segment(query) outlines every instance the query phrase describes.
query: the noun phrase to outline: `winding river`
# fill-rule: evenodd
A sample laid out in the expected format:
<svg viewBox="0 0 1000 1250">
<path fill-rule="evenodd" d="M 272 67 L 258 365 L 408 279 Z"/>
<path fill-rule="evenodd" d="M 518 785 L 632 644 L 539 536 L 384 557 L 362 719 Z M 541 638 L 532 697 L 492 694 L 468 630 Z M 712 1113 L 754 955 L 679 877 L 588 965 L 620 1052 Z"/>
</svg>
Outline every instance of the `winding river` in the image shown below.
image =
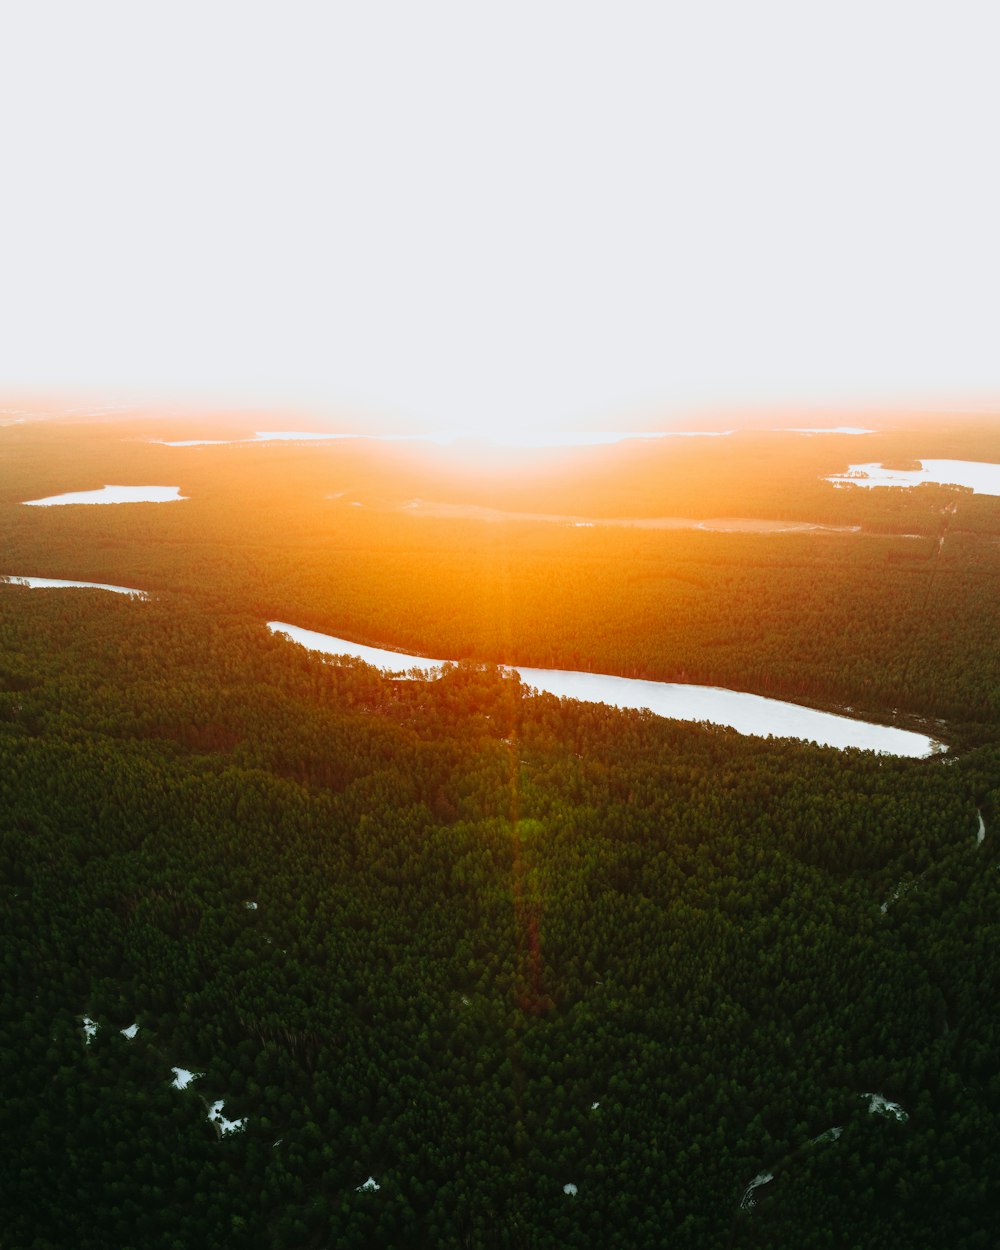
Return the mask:
<svg viewBox="0 0 1000 1250">
<path fill-rule="evenodd" d="M 122 594 L 141 599 L 148 599 L 148 593 L 137 589 L 116 585 L 83 581 L 25 576 L 0 576 L 0 583 L 19 585 L 29 588 L 56 589 L 74 588 L 95 589 Z"/>
<path fill-rule="evenodd" d="M 859 720 L 745 692 L 709 686 L 627 678 L 593 672 L 511 666 L 525 684 L 536 691 L 586 702 L 603 703 L 625 709 L 647 710 L 666 718 L 728 726 L 743 734 L 797 739 L 839 749 L 854 748 L 913 758 L 923 758 L 946 750 L 942 743 L 921 733 Z M 390 673 L 433 672 L 452 661 L 408 654 L 363 645 L 280 621 L 269 621 L 266 628 L 312 651 L 333 656 L 349 656 Z M 8 575 L 0 577 L 0 582 L 35 589 L 81 588 L 102 590 L 148 600 L 147 592 L 117 585 L 58 579 Z M 981 826 L 977 840 L 981 842 L 985 832 Z"/>
<path fill-rule="evenodd" d="M 629 709 L 647 709 L 666 718 L 726 725 L 744 734 L 800 739 L 841 749 L 852 747 L 914 758 L 926 757 L 945 749 L 941 743 L 921 733 L 865 722 L 753 694 L 709 686 L 634 679 L 589 672 L 513 666 L 525 684 L 537 691 L 588 702 L 598 702 Z M 351 656 L 390 673 L 438 669 L 448 661 L 370 647 L 279 621 L 269 621 L 268 628 L 313 651 L 336 656 Z"/>
</svg>

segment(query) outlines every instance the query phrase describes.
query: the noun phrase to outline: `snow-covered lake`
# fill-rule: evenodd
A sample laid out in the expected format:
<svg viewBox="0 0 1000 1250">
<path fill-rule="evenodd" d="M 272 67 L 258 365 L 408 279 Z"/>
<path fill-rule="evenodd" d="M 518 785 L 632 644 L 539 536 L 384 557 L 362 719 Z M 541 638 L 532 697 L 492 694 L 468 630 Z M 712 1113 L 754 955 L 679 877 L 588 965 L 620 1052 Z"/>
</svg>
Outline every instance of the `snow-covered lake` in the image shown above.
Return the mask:
<svg viewBox="0 0 1000 1250">
<path fill-rule="evenodd" d="M 440 668 L 451 661 L 439 659 L 412 656 L 384 649 L 366 646 L 278 621 L 269 621 L 268 627 L 272 632 L 285 634 L 308 649 L 332 655 L 347 655 L 384 670 L 392 672 L 406 672 L 412 669 L 425 670 Z"/>
<path fill-rule="evenodd" d="M 137 589 L 114 585 L 71 580 L 8 575 L 0 577 L 0 583 L 24 586 L 30 588 L 74 588 L 97 589 L 126 595 L 142 599 L 148 599 L 148 593 Z"/>
<path fill-rule="evenodd" d="M 102 505 L 136 503 L 157 503 L 177 501 L 187 498 L 180 494 L 180 487 L 155 485 L 137 486 L 105 485 L 102 489 L 72 492 L 24 502 L 26 506 L 53 506 L 79 504 L 95 504 Z"/>
<path fill-rule="evenodd" d="M 793 738 L 838 748 L 853 747 L 909 757 L 926 757 L 941 749 L 941 744 L 925 735 L 888 726 L 869 723 L 757 695 L 715 687 L 625 678 L 597 673 L 514 666 L 526 686 L 561 697 L 634 709 L 647 709 L 663 717 L 728 726 L 744 734 Z M 440 668 L 446 661 L 370 647 L 279 621 L 269 621 L 268 628 L 308 648 L 325 654 L 350 656 L 384 670 L 399 673 Z"/>
<path fill-rule="evenodd" d="M 974 493 L 1000 496 L 1000 464 L 957 460 L 928 459 L 918 461 L 921 467 L 914 470 L 888 469 L 879 463 L 852 464 L 845 474 L 831 476 L 824 479 L 838 486 L 850 485 L 871 488 L 884 486 L 910 487 L 925 483 L 960 486 L 972 489 Z"/>
</svg>

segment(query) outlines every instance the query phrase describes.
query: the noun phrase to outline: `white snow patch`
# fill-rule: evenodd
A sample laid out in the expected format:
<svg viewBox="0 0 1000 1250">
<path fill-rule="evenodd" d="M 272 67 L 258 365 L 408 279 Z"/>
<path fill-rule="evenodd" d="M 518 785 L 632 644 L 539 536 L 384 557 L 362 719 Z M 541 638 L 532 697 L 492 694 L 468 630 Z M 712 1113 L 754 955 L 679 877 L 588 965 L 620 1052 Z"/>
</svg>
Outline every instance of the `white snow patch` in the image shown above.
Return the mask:
<svg viewBox="0 0 1000 1250">
<path fill-rule="evenodd" d="M 528 687 L 560 697 L 633 709 L 646 709 L 662 717 L 727 726 L 745 734 L 799 739 L 841 749 L 852 747 L 907 757 L 926 757 L 941 749 L 941 744 L 923 734 L 871 723 L 757 695 L 710 686 L 662 682 L 578 671 L 511 667 Z M 268 621 L 267 628 L 319 653 L 350 656 L 393 673 L 439 668 L 448 662 L 370 647 L 279 621 Z"/>
<path fill-rule="evenodd" d="M 145 600 L 149 598 L 148 592 L 121 586 L 81 581 L 9 575 L 0 577 L 0 582 L 32 588 L 75 588 L 98 589 L 127 595 Z"/>
<path fill-rule="evenodd" d="M 157 503 L 177 501 L 188 498 L 180 495 L 180 486 L 131 486 L 107 485 L 98 490 L 70 492 L 59 495 L 24 502 L 26 506 L 51 506 L 77 504 L 99 504 L 103 505 L 133 503 Z"/>
<path fill-rule="evenodd" d="M 578 1187 L 572 1183 L 566 1183 L 563 1187 L 563 1193 L 569 1196 L 576 1196 L 578 1192 Z"/>
<path fill-rule="evenodd" d="M 138 1023 L 133 1023 L 133 1024 L 120 1030 L 121 1034 L 129 1040 L 134 1039 L 139 1029 Z"/>
<path fill-rule="evenodd" d="M 823 479 L 837 485 L 851 485 L 869 488 L 887 486 L 910 487 L 923 483 L 959 486 L 969 488 L 975 493 L 1000 496 L 1000 463 L 926 459 L 919 461 L 921 468 L 916 470 L 888 470 L 879 463 L 852 464 L 846 473 Z"/>
<path fill-rule="evenodd" d="M 817 1144 L 829 1141 L 835 1141 L 839 1139 L 843 1132 L 843 1126 L 834 1126 L 812 1139 L 812 1144 Z"/>
<path fill-rule="evenodd" d="M 225 1100 L 218 1100 L 209 1108 L 208 1119 L 218 1127 L 220 1134 L 225 1135 L 233 1133 L 242 1129 L 246 1122 L 245 1117 L 235 1121 L 229 1120 L 221 1114 Z"/>
<path fill-rule="evenodd" d="M 244 903 L 244 907 L 248 910 L 257 910 L 258 906 L 257 902 L 252 900 L 246 900 Z"/>
<path fill-rule="evenodd" d="M 757 1188 L 773 1180 L 773 1173 L 769 1172 L 761 1172 L 750 1181 L 745 1190 L 740 1202 L 740 1209 L 751 1209 L 755 1204 L 755 1200 L 752 1195 Z"/>
<path fill-rule="evenodd" d="M 600 1106 L 600 1101 L 595 1101 L 591 1103 L 590 1108 L 591 1111 L 597 1110 Z"/>
<path fill-rule="evenodd" d="M 380 1184 L 375 1180 L 373 1176 L 369 1176 L 363 1183 L 356 1187 L 356 1192 L 374 1192 L 381 1188 Z"/>
<path fill-rule="evenodd" d="M 904 1122 L 908 1119 L 908 1115 L 901 1105 L 886 1098 L 883 1094 L 865 1092 L 859 1096 L 869 1100 L 869 1111 L 873 1113 L 882 1113 L 892 1115 L 898 1120 Z"/>
<path fill-rule="evenodd" d="M 171 1086 L 178 1089 L 184 1089 L 194 1080 L 203 1075 L 203 1073 L 196 1072 L 178 1067 L 172 1067 L 171 1070 L 175 1075 Z"/>
<path fill-rule="evenodd" d="M 977 809 L 978 821 L 978 827 L 976 837 L 977 846 L 983 843 L 986 835 L 986 831 L 984 819 L 982 812 Z"/>
<path fill-rule="evenodd" d="M 89 1044 L 97 1034 L 98 1028 L 98 1024 L 85 1014 L 82 1018 L 82 1025 L 85 1035 L 85 1044 Z"/>
<path fill-rule="evenodd" d="M 909 891 L 915 883 L 914 879 L 910 879 L 899 883 L 884 902 L 880 906 L 880 910 L 883 914 L 887 913 L 889 907 L 899 899 L 904 894 Z"/>
</svg>

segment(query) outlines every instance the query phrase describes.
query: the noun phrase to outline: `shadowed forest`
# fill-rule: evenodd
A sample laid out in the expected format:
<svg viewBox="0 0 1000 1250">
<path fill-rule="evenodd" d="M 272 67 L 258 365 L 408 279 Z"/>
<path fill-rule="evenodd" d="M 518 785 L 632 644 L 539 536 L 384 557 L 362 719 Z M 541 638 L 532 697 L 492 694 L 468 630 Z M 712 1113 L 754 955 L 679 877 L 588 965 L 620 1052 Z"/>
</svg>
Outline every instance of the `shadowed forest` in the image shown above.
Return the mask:
<svg viewBox="0 0 1000 1250">
<path fill-rule="evenodd" d="M 900 420 L 864 437 L 762 431 L 553 451 L 499 451 L 365 440 L 168 447 L 149 440 L 212 436 L 181 419 L 36 421 L 0 427 L 0 575 L 77 579 L 134 587 L 150 598 L 0 584 L 0 1109 L 1 1245 L 12 1250 L 221 1247 L 751 1248 L 984 1248 L 1000 1239 L 1000 1027 L 995 1006 L 1000 988 L 1000 499 L 949 486 L 867 490 L 823 481 L 860 461 L 910 466 L 917 457 L 1000 462 L 996 419 Z M 919 760 L 831 749 L 532 694 L 500 666 L 511 663 L 727 686 L 933 733 L 949 752 Z M 273 617 L 363 643 L 457 660 L 434 680 L 393 680 L 357 661 L 332 662 L 266 631 Z M 177 484 L 180 503 L 26 508 L 24 501 L 112 484 Z M 812 523 L 800 532 L 695 529 L 708 518 Z M 619 522 L 681 517 L 690 529 Z M 178 1089 L 173 1068 L 197 1074 Z M 453 506 L 434 516 L 414 502 Z M 461 507 L 506 514 L 478 520 Z"/>
</svg>

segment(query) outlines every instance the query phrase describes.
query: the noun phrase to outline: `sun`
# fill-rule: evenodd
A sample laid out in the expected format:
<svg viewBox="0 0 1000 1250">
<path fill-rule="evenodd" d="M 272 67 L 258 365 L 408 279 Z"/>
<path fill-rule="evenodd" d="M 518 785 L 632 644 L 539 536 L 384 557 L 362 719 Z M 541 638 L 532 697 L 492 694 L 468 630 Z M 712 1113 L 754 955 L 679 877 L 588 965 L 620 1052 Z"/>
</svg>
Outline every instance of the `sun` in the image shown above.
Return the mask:
<svg viewBox="0 0 1000 1250">
<path fill-rule="evenodd" d="M 444 424 L 428 433 L 427 437 L 445 445 L 477 445 L 487 449 L 536 449 L 604 445 L 621 441 L 627 438 L 652 438 L 660 436 L 661 431 L 638 431 L 610 428 L 606 424 L 602 429 L 568 421 L 548 422 L 528 418 L 499 420 L 490 418 L 479 421 L 465 420 Z"/>
</svg>

